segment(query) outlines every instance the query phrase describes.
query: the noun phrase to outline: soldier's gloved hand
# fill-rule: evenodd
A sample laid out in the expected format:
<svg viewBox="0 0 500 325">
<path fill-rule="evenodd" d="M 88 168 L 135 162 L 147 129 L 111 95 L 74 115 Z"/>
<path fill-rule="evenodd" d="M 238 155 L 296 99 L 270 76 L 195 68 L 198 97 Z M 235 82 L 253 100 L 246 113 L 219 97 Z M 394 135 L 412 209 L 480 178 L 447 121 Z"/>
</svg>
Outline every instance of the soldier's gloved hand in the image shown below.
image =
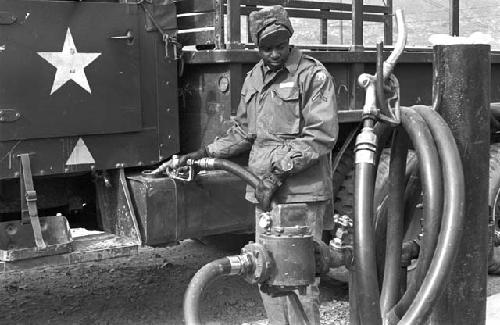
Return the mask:
<svg viewBox="0 0 500 325">
<path fill-rule="evenodd" d="M 167 168 L 178 169 L 186 165 L 188 160 L 190 159 L 197 160 L 195 159 L 200 159 L 208 156 L 208 151 L 207 153 L 206 147 L 203 147 L 198 150 L 184 155 L 179 156 L 177 161 L 172 160 L 172 159 L 167 162 L 166 164 Z"/>
<path fill-rule="evenodd" d="M 257 187 L 255 190 L 255 196 L 258 201 L 261 208 L 265 211 L 269 211 L 272 198 L 275 192 L 278 190 L 286 176 L 285 174 L 280 174 L 280 175 L 269 172 L 261 178 Z"/>
</svg>

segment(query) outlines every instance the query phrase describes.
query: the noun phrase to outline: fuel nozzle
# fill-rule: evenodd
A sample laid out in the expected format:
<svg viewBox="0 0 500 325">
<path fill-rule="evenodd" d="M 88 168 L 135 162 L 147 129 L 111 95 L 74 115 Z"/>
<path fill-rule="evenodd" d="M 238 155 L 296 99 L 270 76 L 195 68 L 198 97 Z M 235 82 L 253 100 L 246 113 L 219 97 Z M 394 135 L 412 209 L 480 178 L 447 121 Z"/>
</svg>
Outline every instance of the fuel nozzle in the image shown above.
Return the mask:
<svg viewBox="0 0 500 325">
<path fill-rule="evenodd" d="M 188 182 L 193 180 L 195 176 L 195 171 L 193 167 L 195 165 L 196 161 L 192 159 L 188 159 L 185 166 L 180 166 L 180 160 L 178 155 L 173 155 L 171 160 L 167 161 L 162 164 L 157 168 L 153 170 L 147 170 L 142 172 L 144 176 L 154 177 L 158 177 L 164 174 L 169 177 L 177 180 L 184 181 Z"/>
</svg>

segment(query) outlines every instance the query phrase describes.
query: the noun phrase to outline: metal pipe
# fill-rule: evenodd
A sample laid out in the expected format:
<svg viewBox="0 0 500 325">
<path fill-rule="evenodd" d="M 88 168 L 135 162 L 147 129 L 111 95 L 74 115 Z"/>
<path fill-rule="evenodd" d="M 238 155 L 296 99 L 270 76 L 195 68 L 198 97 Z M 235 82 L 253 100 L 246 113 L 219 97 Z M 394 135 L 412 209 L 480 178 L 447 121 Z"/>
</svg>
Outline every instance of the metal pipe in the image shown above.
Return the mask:
<svg viewBox="0 0 500 325">
<path fill-rule="evenodd" d="M 200 302 L 203 294 L 207 286 L 215 279 L 225 274 L 231 274 L 231 264 L 229 259 L 226 257 L 214 261 L 203 266 L 194 276 L 191 280 L 185 293 L 183 305 L 185 322 L 188 325 L 197 325 L 201 324 L 201 321 L 199 313 Z"/>
<path fill-rule="evenodd" d="M 398 31 L 397 36 L 397 41 L 393 51 L 384 63 L 383 73 L 384 79 L 387 79 L 392 72 L 400 55 L 401 55 L 404 50 L 406 44 L 407 36 L 407 31 L 402 10 L 399 9 L 395 12 Z"/>
</svg>

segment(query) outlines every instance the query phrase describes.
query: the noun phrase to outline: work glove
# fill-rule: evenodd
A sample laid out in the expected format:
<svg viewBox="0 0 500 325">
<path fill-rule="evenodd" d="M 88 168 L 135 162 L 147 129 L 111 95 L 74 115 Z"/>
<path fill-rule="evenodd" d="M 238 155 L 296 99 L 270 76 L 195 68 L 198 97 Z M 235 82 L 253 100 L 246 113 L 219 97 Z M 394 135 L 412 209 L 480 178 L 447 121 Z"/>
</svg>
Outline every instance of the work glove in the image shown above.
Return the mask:
<svg viewBox="0 0 500 325">
<path fill-rule="evenodd" d="M 167 167 L 173 169 L 178 169 L 186 165 L 188 160 L 191 159 L 195 160 L 203 158 L 208 156 L 208 153 L 206 147 L 203 147 L 198 150 L 184 155 L 180 155 L 178 158 L 177 162 L 174 167 L 174 162 L 171 158 L 166 164 Z"/>
<path fill-rule="evenodd" d="M 286 177 L 286 174 L 277 174 L 270 172 L 264 175 L 259 181 L 259 183 L 255 190 L 255 196 L 258 201 L 261 208 L 265 211 L 269 211 L 272 198 L 274 194 L 279 188 Z"/>
</svg>

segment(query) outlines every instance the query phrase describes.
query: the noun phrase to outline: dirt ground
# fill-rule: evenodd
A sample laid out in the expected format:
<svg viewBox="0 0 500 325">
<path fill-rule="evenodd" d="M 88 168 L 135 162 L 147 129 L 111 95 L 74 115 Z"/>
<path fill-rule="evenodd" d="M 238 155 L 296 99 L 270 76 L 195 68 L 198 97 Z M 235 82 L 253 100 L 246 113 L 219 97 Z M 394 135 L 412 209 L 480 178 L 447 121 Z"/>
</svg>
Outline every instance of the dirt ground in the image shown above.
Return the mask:
<svg viewBox="0 0 500 325">
<path fill-rule="evenodd" d="M 65 266 L 49 267 L 0 273 L 0 324 L 183 324 L 182 304 L 183 296 L 190 279 L 201 266 L 217 258 L 238 253 L 238 250 L 230 251 L 220 249 L 191 240 L 185 240 L 180 245 L 163 248 L 142 247 L 137 255 L 96 262 L 91 262 Z M 212 284 L 202 306 L 202 319 L 208 324 L 240 324 L 265 319 L 265 313 L 257 288 L 236 277 L 226 277 Z M 321 279 L 321 310 L 322 325 L 337 325 L 348 324 L 349 313 L 348 298 L 348 290 L 344 274 L 338 273 L 331 277 Z M 500 292 L 500 277 L 489 277 L 488 295 Z"/>
<path fill-rule="evenodd" d="M 214 248 L 192 240 L 187 240 L 176 246 L 164 248 L 141 248 L 137 255 L 98 262 L 82 263 L 69 266 L 48 267 L 0 274 L 0 324 L 183 324 L 182 304 L 183 295 L 190 279 L 201 266 L 217 258 L 238 252 L 230 252 Z M 226 277 L 214 283 L 204 300 L 201 318 L 209 324 L 239 324 L 264 319 L 265 313 L 257 288 L 236 277 Z M 345 282 L 323 278 L 321 288 L 321 302 L 322 324 L 347 324 L 348 314 L 348 288 Z"/>
</svg>

